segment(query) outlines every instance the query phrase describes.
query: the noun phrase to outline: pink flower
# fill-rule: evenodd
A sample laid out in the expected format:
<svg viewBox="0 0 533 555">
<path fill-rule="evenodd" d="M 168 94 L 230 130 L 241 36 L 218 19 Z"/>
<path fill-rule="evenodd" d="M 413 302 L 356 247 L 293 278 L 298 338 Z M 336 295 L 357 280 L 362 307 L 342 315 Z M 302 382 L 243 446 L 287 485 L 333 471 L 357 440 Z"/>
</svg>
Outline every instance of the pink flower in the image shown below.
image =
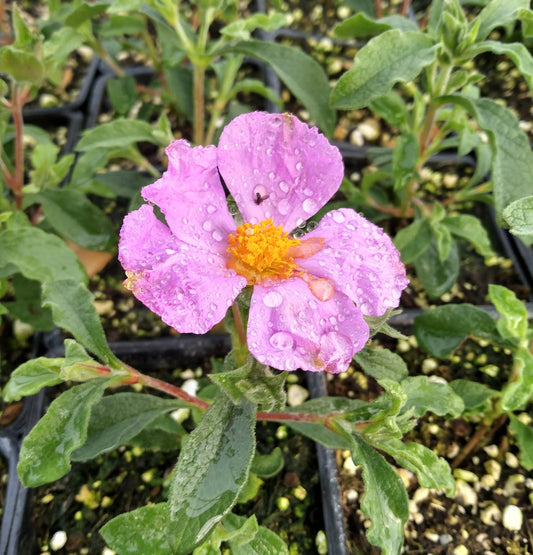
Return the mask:
<svg viewBox="0 0 533 555">
<path fill-rule="evenodd" d="M 169 161 L 168 169 L 158 181 L 142 189 L 143 198 L 149 202 L 125 217 L 119 245 L 119 258 L 128 275 L 126 284 L 138 299 L 179 332 L 205 333 L 221 320 L 240 292 L 248 285 L 253 286 L 247 332 L 248 348 L 258 361 L 278 369 L 338 372 L 346 370 L 355 352 L 363 348 L 370 332 L 362 315 L 382 316 L 388 308 L 397 306 L 401 292 L 407 284 L 405 269 L 391 240 L 382 230 L 350 209 L 334 210 L 326 214 L 315 229 L 299 239 L 289 234 L 324 206 L 339 187 L 343 177 L 343 165 L 340 153 L 316 128 L 311 128 L 291 115 L 256 112 L 237 117 L 223 131 L 218 146 L 192 148 L 185 140 L 175 140 L 166 150 Z M 232 195 L 244 223 L 237 222 L 229 211 L 221 177 Z M 156 217 L 152 204 L 157 206 L 165 217 L 166 224 Z"/>
</svg>

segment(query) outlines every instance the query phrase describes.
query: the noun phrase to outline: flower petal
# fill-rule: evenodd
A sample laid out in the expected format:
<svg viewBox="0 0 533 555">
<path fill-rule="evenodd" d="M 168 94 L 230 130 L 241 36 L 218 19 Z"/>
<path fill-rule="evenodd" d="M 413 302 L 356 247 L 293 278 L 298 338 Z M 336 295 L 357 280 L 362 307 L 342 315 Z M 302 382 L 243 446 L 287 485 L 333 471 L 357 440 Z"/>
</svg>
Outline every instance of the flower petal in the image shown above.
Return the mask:
<svg viewBox="0 0 533 555">
<path fill-rule="evenodd" d="M 125 216 L 121 230 L 118 248 L 118 256 L 119 260 L 126 271 L 140 271 L 149 270 L 167 259 L 169 255 L 168 253 L 178 249 L 179 242 L 172 234 L 169 228 L 156 218 L 152 206 L 143 205 L 137 210 L 132 212 Z"/>
<path fill-rule="evenodd" d="M 365 315 L 381 316 L 389 308 L 398 306 L 401 293 L 408 283 L 405 267 L 400 258 L 399 253 L 389 236 L 380 228 L 350 209 L 338 209 L 326 214 L 315 230 L 307 234 L 304 239 L 315 237 L 324 238 L 324 248 L 310 257 L 294 259 L 296 263 L 314 277 L 323 277 L 331 279 L 337 288 L 348 296 L 357 304 Z"/>
<path fill-rule="evenodd" d="M 222 253 L 226 251 L 228 235 L 235 230 L 235 223 L 228 209 L 224 191 L 218 174 L 216 146 L 191 148 L 185 140 L 178 140 L 171 143 L 166 150 L 169 161 L 168 169 L 158 181 L 143 188 L 142 193 L 144 199 L 155 204 L 161 209 L 172 232 L 179 239 L 191 245 Z"/>
<path fill-rule="evenodd" d="M 341 155 L 316 128 L 310 128 L 294 116 L 287 114 L 268 114 L 259 111 L 239 116 L 227 125 L 220 138 L 218 150 L 218 164 L 220 173 L 237 204 L 245 222 L 257 223 L 271 217 L 276 225 L 280 225 L 289 232 L 315 214 L 331 197 L 337 190 L 343 178 L 343 164 Z"/>
<path fill-rule="evenodd" d="M 126 271 L 128 276 L 126 283 L 136 297 L 151 310 L 160 316 L 164 322 L 183 333 L 187 332 L 201 334 L 206 332 L 223 318 L 227 310 L 246 283 L 246 279 L 225 268 L 225 258 L 218 254 L 193 247 L 175 238 L 167 226 L 157 219 L 151 206 L 143 205 L 137 210 L 127 215 L 122 226 L 119 247 L 119 259 Z"/>
<path fill-rule="evenodd" d="M 319 301 L 313 296 L 305 282 L 298 277 L 287 280 L 275 282 L 270 287 L 255 286 L 252 295 L 247 334 L 250 351 L 259 362 L 269 365 L 280 370 L 295 370 L 299 368 L 310 371 L 327 371 L 333 373 L 345 371 L 349 365 L 354 353 L 363 348 L 369 336 L 369 330 L 360 311 L 346 295 L 336 292 L 330 300 L 323 302 Z"/>
</svg>

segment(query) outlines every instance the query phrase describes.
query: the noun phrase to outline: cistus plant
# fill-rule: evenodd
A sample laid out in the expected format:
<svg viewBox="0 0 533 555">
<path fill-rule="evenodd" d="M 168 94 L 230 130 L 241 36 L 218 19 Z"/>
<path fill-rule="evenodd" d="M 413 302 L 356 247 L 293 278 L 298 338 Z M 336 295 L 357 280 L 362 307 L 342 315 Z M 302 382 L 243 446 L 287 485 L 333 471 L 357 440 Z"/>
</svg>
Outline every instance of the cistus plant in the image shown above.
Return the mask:
<svg viewBox="0 0 533 555">
<path fill-rule="evenodd" d="M 238 102 L 233 108 L 229 104 L 243 94 L 257 94 L 281 106 L 281 101 L 257 74 L 257 63 L 269 65 L 294 94 L 305 105 L 313 120 L 326 134 L 332 135 L 335 123 L 335 111 L 328 106 L 329 84 L 323 68 L 305 53 L 294 47 L 252 38 L 255 30 L 273 31 L 284 25 L 285 17 L 275 11 L 269 14 L 253 13 L 253 3 L 239 3 L 234 0 L 199 1 L 187 3 L 170 0 L 125 0 L 94 3 L 83 0 L 65 3 L 56 15 L 66 25 L 74 28 L 85 37 L 86 44 L 105 60 L 117 77 L 109 81 L 108 90 L 112 103 L 119 114 L 124 115 L 135 105 L 139 89 L 153 93 L 166 106 L 172 108 L 181 123 L 192 124 L 191 140 L 195 144 L 210 144 L 225 117 L 230 113 L 230 119 L 245 109 Z M 141 55 L 157 76 L 157 83 L 147 87 L 137 84 L 116 58 L 122 48 Z M 255 74 L 244 71 L 255 63 Z"/>
<path fill-rule="evenodd" d="M 474 63 L 483 52 L 507 56 L 532 90 L 533 58 L 523 42 L 507 42 L 491 38 L 491 32 L 499 27 L 511 28 L 523 22 L 523 33 L 527 34 L 532 13 L 527 0 L 491 0 L 470 20 L 458 0 L 437 0 L 432 2 L 423 27 L 406 17 L 392 16 L 374 19 L 361 11 L 336 27 L 336 35 L 343 38 L 372 38 L 356 54 L 351 68 L 339 78 L 331 94 L 331 105 L 336 109 L 350 110 L 368 107 L 398 132 L 393 150 L 380 152 L 373 160 L 379 171 L 363 179 L 362 190 L 355 194 L 347 188 L 360 209 L 376 211 L 384 216 L 412 220 L 394 239 L 405 263 L 412 263 L 427 293 L 436 299 L 452 287 L 458 278 L 460 260 L 457 243 L 459 239 L 469 241 L 483 257 L 491 257 L 491 245 L 486 231 L 478 218 L 466 212 L 474 201 L 493 203 L 499 224 L 509 227 L 527 243 L 531 244 L 531 175 L 533 168 L 533 156 L 528 139 L 514 114 L 497 99 L 483 97 L 479 84 L 483 77 Z M 475 171 L 465 182 L 451 190 L 445 189 L 435 196 L 424 191 L 424 173 L 440 154 L 449 154 L 450 149 L 460 156 L 475 154 Z"/>
<path fill-rule="evenodd" d="M 528 320 L 530 316 L 524 303 L 510 290 L 500 285 L 491 284 L 489 288 L 489 298 L 498 313 L 497 320 L 479 307 L 468 304 L 442 306 L 418 316 L 415 320 L 414 329 L 419 345 L 429 353 L 441 359 L 449 358 L 467 338 L 477 338 L 488 342 L 497 347 L 510 350 L 512 360 L 511 371 L 499 390 L 471 380 L 461 379 L 450 382 L 451 387 L 461 396 L 465 404 L 465 415 L 480 422 L 475 433 L 454 461 L 456 467 L 474 450 L 485 443 L 487 438 L 491 437 L 495 431 L 509 420 L 510 429 L 514 433 L 520 452 L 520 463 L 528 470 L 533 469 L 533 428 L 530 423 L 522 422 L 515 413 L 525 410 L 533 397 L 533 330 Z"/>
<path fill-rule="evenodd" d="M 68 56 L 82 42 L 69 29 L 60 29 L 47 35 L 27 26 L 15 3 L 12 7 L 11 25 L 6 25 L 5 44 L 0 45 L 0 296 L 0 314 L 21 320 L 37 330 L 48 330 L 54 327 L 52 313 L 40 302 L 46 298 L 47 287 L 58 280 L 69 278 L 81 284 L 87 284 L 87 274 L 73 250 L 108 251 L 113 249 L 115 235 L 108 217 L 79 190 L 73 187 L 59 187 L 67 180 L 74 161 L 74 153 L 63 153 L 46 129 L 28 124 L 24 109 L 36 96 L 47 80 L 55 83 Z M 44 117 L 45 124 L 52 125 L 51 118 Z"/>
<path fill-rule="evenodd" d="M 82 320 L 79 316 L 85 295 L 66 279 L 50 301 L 56 320 L 75 337 L 65 341 L 65 358 L 38 358 L 17 368 L 4 391 L 4 398 L 15 400 L 48 385 L 77 382 L 53 401 L 47 412 L 23 442 L 18 470 L 24 485 L 35 486 L 61 478 L 70 468 L 70 462 L 88 460 L 132 441 L 141 431 L 150 432 L 158 417 L 181 408 L 192 408 L 196 418 L 184 423 L 186 430 L 165 502 L 136 508 L 109 521 L 100 531 L 110 547 L 121 554 L 156 553 L 289 553 L 286 545 L 253 516 L 246 517 L 232 511 L 241 491 L 254 476 L 256 421 L 280 422 L 331 448 L 350 449 L 355 463 L 362 466 L 366 490 L 361 506 L 371 521 L 367 537 L 389 555 L 401 552 L 404 525 L 409 515 L 405 485 L 381 451 L 416 474 L 421 485 L 454 494 L 454 483 L 448 464 L 423 445 L 401 441 L 426 411 L 455 416 L 462 413 L 464 402 L 447 384 L 428 380 L 425 376 L 411 377 L 400 357 L 384 349 L 367 349 L 364 343 L 378 330 L 395 333 L 386 323 L 407 283 L 405 269 L 391 240 L 382 230 L 350 209 L 332 210 L 306 234 L 303 225 L 326 203 L 342 182 L 343 166 L 339 151 L 315 128 L 310 128 L 292 115 L 255 112 L 237 117 L 223 130 L 218 146 L 192 147 L 182 139 L 168 145 L 169 168 L 158 181 L 142 189 L 145 204 L 124 219 L 118 253 L 127 275 L 126 284 L 140 300 L 180 332 L 204 333 L 224 318 L 234 344 L 223 365 L 210 374 L 211 393 L 194 397 L 176 385 L 145 374 L 120 361 L 109 349 L 96 312 L 85 302 Z M 384 393 L 372 402 L 336 397 L 311 400 L 296 407 L 287 407 L 284 384 L 287 372 L 298 370 L 337 373 L 347 370 L 355 353 L 361 366 L 382 385 Z M 172 399 L 163 399 L 138 390 L 140 386 L 168 394 Z M 118 386 L 136 386 L 135 392 L 116 391 Z"/>
</svg>

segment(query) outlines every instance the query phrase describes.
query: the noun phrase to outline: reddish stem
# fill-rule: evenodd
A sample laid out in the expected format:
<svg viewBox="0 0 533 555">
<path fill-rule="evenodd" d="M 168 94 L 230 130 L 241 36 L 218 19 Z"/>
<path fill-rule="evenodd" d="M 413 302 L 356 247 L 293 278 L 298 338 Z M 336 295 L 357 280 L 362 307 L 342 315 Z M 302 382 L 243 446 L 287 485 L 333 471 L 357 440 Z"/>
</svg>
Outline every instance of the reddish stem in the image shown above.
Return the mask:
<svg viewBox="0 0 533 555">
<path fill-rule="evenodd" d="M 136 371 L 137 377 L 137 381 L 127 381 L 122 383 L 128 384 L 139 383 L 151 387 L 159 391 L 164 392 L 174 397 L 178 398 L 203 410 L 207 409 L 210 405 L 206 402 L 196 397 L 189 394 L 182 389 L 178 387 L 158 379 L 140 373 Z M 132 379 L 134 379 L 136 375 L 132 375 Z"/>
<path fill-rule="evenodd" d="M 409 7 L 411 3 L 411 0 L 404 0 L 401 7 L 400 11 L 400 15 L 405 16 L 407 15 L 407 12 Z"/>
<path fill-rule="evenodd" d="M 383 14 L 382 3 L 381 5 L 381 0 L 375 0 L 375 6 L 376 14 L 376 18 L 381 18 Z"/>
<path fill-rule="evenodd" d="M 15 197 L 15 206 L 17 210 L 21 210 L 22 206 L 23 196 L 22 192 L 24 181 L 24 158 L 23 131 L 24 125 L 22 113 L 22 108 L 26 101 L 27 97 L 27 91 L 21 90 L 16 84 L 13 86 L 12 101 L 10 105 L 15 131 L 15 164 L 13 180 L 11 187 Z"/>
</svg>

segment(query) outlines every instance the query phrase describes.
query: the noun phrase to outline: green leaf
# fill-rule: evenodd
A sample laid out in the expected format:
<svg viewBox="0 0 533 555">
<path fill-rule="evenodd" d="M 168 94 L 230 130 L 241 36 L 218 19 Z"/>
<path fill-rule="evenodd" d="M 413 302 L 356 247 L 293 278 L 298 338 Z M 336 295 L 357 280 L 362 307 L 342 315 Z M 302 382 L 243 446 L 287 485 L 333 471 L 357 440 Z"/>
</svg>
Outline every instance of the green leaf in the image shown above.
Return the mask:
<svg viewBox="0 0 533 555">
<path fill-rule="evenodd" d="M 391 29 L 397 29 L 403 31 L 418 31 L 416 23 L 405 17 L 394 15 L 386 16 L 377 20 L 367 16 L 364 12 L 359 12 L 348 18 L 334 28 L 333 33 L 337 38 L 346 39 L 364 39 L 378 35 Z"/>
<path fill-rule="evenodd" d="M 495 321 L 487 312 L 471 304 L 466 303 L 462 304 L 453 304 L 437 307 L 416 317 L 414 323 L 414 332 L 420 347 L 432 355 L 442 359 L 449 357 L 452 353 L 467 337 L 471 336 L 491 340 L 499 339 Z"/>
<path fill-rule="evenodd" d="M 54 320 L 58 325 L 68 330 L 81 344 L 107 364 L 117 362 L 107 343 L 99 317 L 93 304 L 93 296 L 83 284 L 70 280 L 63 280 L 43 284 L 43 304 L 51 308 Z"/>
<path fill-rule="evenodd" d="M 91 202 L 83 193 L 70 189 L 47 189 L 33 196 L 36 201 L 41 203 L 45 215 L 49 223 L 62 236 L 85 248 L 93 250 L 104 250 L 109 249 L 115 244 L 115 233 L 111 222 L 104 212 Z"/>
<path fill-rule="evenodd" d="M 447 216 L 441 221 L 453 235 L 468 240 L 475 248 L 478 253 L 484 257 L 489 257 L 494 254 L 487 231 L 483 226 L 480 220 L 474 216 L 465 214 L 454 216 Z"/>
<path fill-rule="evenodd" d="M 487 405 L 488 400 L 495 396 L 499 393 L 483 384 L 465 379 L 458 379 L 450 382 L 449 385 L 454 391 L 463 401 L 465 408 L 465 413 L 470 412 L 475 412 L 479 410 L 483 412 Z"/>
<path fill-rule="evenodd" d="M 451 289 L 456 282 L 459 274 L 459 256 L 457 246 L 454 241 L 451 243 L 448 257 L 444 260 L 441 260 L 438 249 L 436 236 L 434 235 L 430 246 L 414 261 L 414 265 L 417 275 L 428 294 L 429 298 L 438 298 Z"/>
<path fill-rule="evenodd" d="M 367 374 L 378 380 L 387 379 L 399 382 L 408 376 L 408 369 L 403 359 L 398 355 L 387 349 L 381 349 L 365 347 L 364 349 L 355 354 L 354 359 L 362 368 Z"/>
<path fill-rule="evenodd" d="M 115 171 L 107 172 L 104 174 L 98 174 L 94 176 L 95 181 L 111 189 L 116 195 L 130 199 L 139 194 L 141 189 L 146 185 L 153 182 L 153 176 L 143 174 L 132 170 L 119 170 Z"/>
<path fill-rule="evenodd" d="M 533 236 L 533 196 L 530 196 L 514 201 L 504 208 L 502 215 L 503 218 L 510 228 L 510 232 L 518 236 Z"/>
<path fill-rule="evenodd" d="M 520 450 L 519 455 L 519 459 L 522 466 L 527 470 L 533 470 L 533 428 L 523 423 L 514 415 L 510 413 L 510 424 L 509 426 L 513 434 L 514 434 Z"/>
<path fill-rule="evenodd" d="M 0 250 L 2 254 L 1 266 L 12 264 L 26 277 L 43 283 L 58 280 L 71 279 L 80 283 L 87 283 L 87 277 L 79 260 L 71 249 L 57 236 L 47 233 L 36 227 L 27 227 L 23 228 L 16 228 L 6 230 L 0 234 Z"/>
<path fill-rule="evenodd" d="M 22 364 L 12 372 L 9 379 L 2 392 L 3 399 L 7 402 L 17 401 L 26 396 L 32 395 L 40 391 L 43 387 L 55 385 L 62 382 L 59 373 L 63 359 L 59 358 L 52 358 L 41 357 L 27 361 Z"/>
<path fill-rule="evenodd" d="M 397 138 L 397 142 L 393 152 L 392 169 L 395 182 L 394 189 L 399 190 L 406 186 L 415 174 L 415 168 L 418 160 L 419 148 L 418 139 L 415 133 L 404 133 Z"/>
<path fill-rule="evenodd" d="M 506 55 L 511 59 L 526 81 L 531 92 L 533 92 L 533 57 L 525 45 L 521 43 L 506 43 L 498 41 L 485 41 L 475 45 L 467 51 L 474 57 L 480 53 L 488 51 L 498 55 Z"/>
<path fill-rule="evenodd" d="M 235 406 L 224 394 L 220 394 L 206 411 L 199 424 L 189 437 L 180 454 L 171 482 L 169 498 L 170 511 L 172 523 L 171 540 L 175 553 L 186 555 L 197 545 L 205 540 L 214 527 L 232 507 L 247 480 L 255 449 L 255 408 L 253 404 L 245 402 Z"/>
<path fill-rule="evenodd" d="M 110 122 L 101 124 L 94 128 L 84 132 L 81 139 L 76 146 L 76 150 L 81 151 L 88 151 L 99 148 L 124 148 L 135 143 L 142 142 L 158 143 L 154 136 L 154 130 L 150 124 L 141 120 L 119 118 Z"/>
<path fill-rule="evenodd" d="M 391 91 L 383 95 L 372 100 L 369 105 L 370 109 L 384 119 L 390 124 L 395 127 L 397 127 L 403 132 L 408 132 L 409 122 L 409 113 L 406 103 L 402 97 L 393 91 Z"/>
<path fill-rule="evenodd" d="M 86 437 L 90 414 L 92 407 L 102 396 L 105 389 L 108 384 L 108 380 L 94 380 L 74 387 L 66 391 L 53 401 L 45 414 L 24 440 L 21 447 L 20 458 L 17 469 L 22 483 L 27 487 L 34 487 L 57 480 L 66 474 L 70 468 L 70 454 L 84 443 Z"/>
<path fill-rule="evenodd" d="M 501 407 L 504 411 L 509 412 L 525 408 L 533 396 L 533 355 L 526 347 L 520 347 L 513 355 L 513 371 L 514 373 L 513 380 L 507 383 L 502 389 L 501 402 Z"/>
<path fill-rule="evenodd" d="M 193 87 L 193 75 L 191 67 L 175 66 L 164 68 L 164 74 L 170 91 L 172 95 L 172 101 L 180 115 L 192 122 L 194 110 Z"/>
<path fill-rule="evenodd" d="M 440 416 L 449 416 L 453 418 L 461 415 L 464 409 L 464 404 L 462 400 L 447 383 L 429 380 L 427 376 L 413 376 L 405 379 L 400 383 L 407 395 L 407 399 L 401 411 L 407 413 L 411 411 L 416 418 L 423 416 L 427 412 L 432 412 Z"/>
<path fill-rule="evenodd" d="M 269 32 L 276 30 L 284 26 L 287 21 L 286 16 L 278 12 L 273 12 L 268 14 L 260 13 L 255 13 L 251 16 L 233 21 L 220 30 L 221 33 L 231 39 L 244 40 L 249 40 L 253 31 L 257 29 L 262 29 Z"/>
<path fill-rule="evenodd" d="M 455 244 L 455 242 L 452 237 L 451 233 L 448 228 L 444 226 L 441 222 L 437 222 L 432 224 L 432 230 L 436 238 L 436 244 L 439 261 L 441 263 L 446 263 L 446 261 L 450 256 L 451 250 Z"/>
<path fill-rule="evenodd" d="M 0 67 L 2 67 L 2 72 L 9 74 L 13 80 L 19 83 L 30 83 L 36 85 L 40 84 L 44 77 L 44 67 L 41 61 L 32 53 L 19 49 L 12 45 L 3 46 L 0 52 Z"/>
<path fill-rule="evenodd" d="M 34 40 L 34 34 L 27 25 L 24 19 L 21 15 L 17 4 L 13 4 L 12 11 L 12 21 L 15 38 L 14 44 L 18 47 L 31 45 Z"/>
<path fill-rule="evenodd" d="M 268 367 L 260 364 L 255 359 L 249 358 L 246 364 L 234 370 L 211 374 L 210 379 L 220 387 L 230 398 L 234 403 L 238 403 L 243 398 L 255 404 L 261 406 L 263 411 L 279 411 L 285 406 L 286 396 L 285 387 L 286 373 L 273 374 Z"/>
<path fill-rule="evenodd" d="M 488 98 L 475 99 L 457 94 L 439 97 L 439 102 L 443 104 L 451 103 L 460 105 L 472 115 L 489 137 L 493 153 L 491 175 L 496 215 L 500 219 L 504 208 L 514 201 L 531 195 L 530 177 L 533 173 L 533 153 L 530 146 L 528 137 L 520 127 L 518 120 L 509 109 Z"/>
<path fill-rule="evenodd" d="M 328 79 L 322 67 L 314 59 L 295 47 L 281 44 L 252 40 L 240 42 L 230 46 L 224 47 L 224 52 L 237 52 L 258 59 L 271 66 L 279 77 L 289 89 L 302 103 L 309 112 L 310 116 L 327 136 L 331 136 L 334 130 L 336 118 L 335 111 L 329 107 L 328 102 L 330 87 Z"/>
<path fill-rule="evenodd" d="M 399 439 L 391 438 L 376 442 L 376 446 L 384 451 L 393 457 L 399 465 L 413 472 L 417 475 L 419 482 L 422 487 L 438 490 L 444 489 L 445 493 L 449 497 L 453 496 L 455 491 L 455 481 L 451 473 L 450 467 L 446 460 L 436 455 L 433 451 L 418 443 L 406 443 Z"/>
<path fill-rule="evenodd" d="M 9 302 L 4 302 L 4 306 L 8 309 L 9 313 L 12 318 L 17 318 L 29 324 L 37 331 L 51 331 L 55 326 L 52 317 L 51 311 L 41 305 L 41 285 L 38 281 L 25 278 L 22 274 L 16 273 L 12 279 L 12 283 L 14 290 L 14 300 Z"/>
<path fill-rule="evenodd" d="M 168 452 L 173 451 L 178 451 L 181 447 L 183 439 L 187 437 L 187 433 L 181 424 L 179 424 L 170 414 L 164 414 L 153 421 L 143 428 L 143 430 L 126 442 L 129 445 L 138 446 L 145 450 Z"/>
<path fill-rule="evenodd" d="M 385 94 L 399 81 L 406 82 L 415 78 L 423 68 L 434 61 L 436 53 L 433 41 L 422 33 L 418 32 L 409 32 L 403 33 L 398 30 L 390 30 L 370 40 L 355 56 L 353 66 L 339 80 L 331 94 L 331 105 L 336 108 L 347 109 L 354 109 L 367 106 L 371 100 Z"/>
<path fill-rule="evenodd" d="M 122 116 L 128 113 L 137 100 L 136 83 L 135 78 L 131 75 L 125 75 L 120 77 L 115 77 L 108 80 L 106 84 L 106 88 L 110 102 L 117 113 Z"/>
<path fill-rule="evenodd" d="M 275 447 L 270 453 L 266 454 L 255 453 L 254 458 L 252 462 L 251 471 L 262 478 L 269 478 L 274 476 L 280 472 L 284 466 L 284 459 L 282 451 L 279 447 Z"/>
<path fill-rule="evenodd" d="M 94 458 L 100 454 L 113 450 L 128 442 L 161 415 L 188 405 L 180 400 L 166 399 L 147 394 L 125 392 L 103 397 L 93 408 L 88 428 L 86 443 L 71 454 L 71 460 L 76 461 L 84 461 Z"/>
<path fill-rule="evenodd" d="M 350 439 L 353 462 L 357 465 L 362 465 L 365 491 L 361 504 L 361 510 L 371 520 L 371 525 L 367 531 L 367 538 L 374 545 L 381 547 L 383 555 L 399 555 L 403 542 L 403 527 L 409 516 L 407 493 L 403 484 L 398 475 L 382 456 L 356 433 L 349 429 L 344 434 Z"/>
<path fill-rule="evenodd" d="M 282 539 L 269 529 L 263 526 L 258 526 L 254 516 L 249 518 L 233 514 L 229 514 L 222 520 L 222 525 L 227 532 L 234 532 L 227 540 L 231 550 L 231 555 L 268 555 L 272 554 L 281 555 L 289 555 L 289 551 Z M 255 520 L 255 526 L 252 524 Z M 240 534 L 236 534 L 237 530 Z"/>
<path fill-rule="evenodd" d="M 170 534 L 169 529 L 171 525 L 168 503 L 159 503 L 154 505 L 148 505 L 115 517 L 100 529 L 100 533 L 110 548 L 122 555 L 136 555 L 153 553 L 159 555 L 174 555 L 175 551 L 170 547 Z"/>
<path fill-rule="evenodd" d="M 413 262 L 425 252 L 430 247 L 432 236 L 428 218 L 414 220 L 414 221 L 406 227 L 400 230 L 396 235 L 394 239 L 394 243 L 396 247 L 400 252 L 403 263 L 408 264 Z"/>
<path fill-rule="evenodd" d="M 489 284 L 489 296 L 490 300 L 502 318 L 496 322 L 497 328 L 501 336 L 505 339 L 527 340 L 528 330 L 528 313 L 525 304 L 517 298 L 515 293 L 503 286 L 493 284 Z"/>
<path fill-rule="evenodd" d="M 491 0 L 478 16 L 469 23 L 471 29 L 479 24 L 476 40 L 480 40 L 485 39 L 494 28 L 502 26 L 509 22 L 514 21 L 518 16 L 520 10 L 529 8 L 529 0 Z"/>
</svg>

